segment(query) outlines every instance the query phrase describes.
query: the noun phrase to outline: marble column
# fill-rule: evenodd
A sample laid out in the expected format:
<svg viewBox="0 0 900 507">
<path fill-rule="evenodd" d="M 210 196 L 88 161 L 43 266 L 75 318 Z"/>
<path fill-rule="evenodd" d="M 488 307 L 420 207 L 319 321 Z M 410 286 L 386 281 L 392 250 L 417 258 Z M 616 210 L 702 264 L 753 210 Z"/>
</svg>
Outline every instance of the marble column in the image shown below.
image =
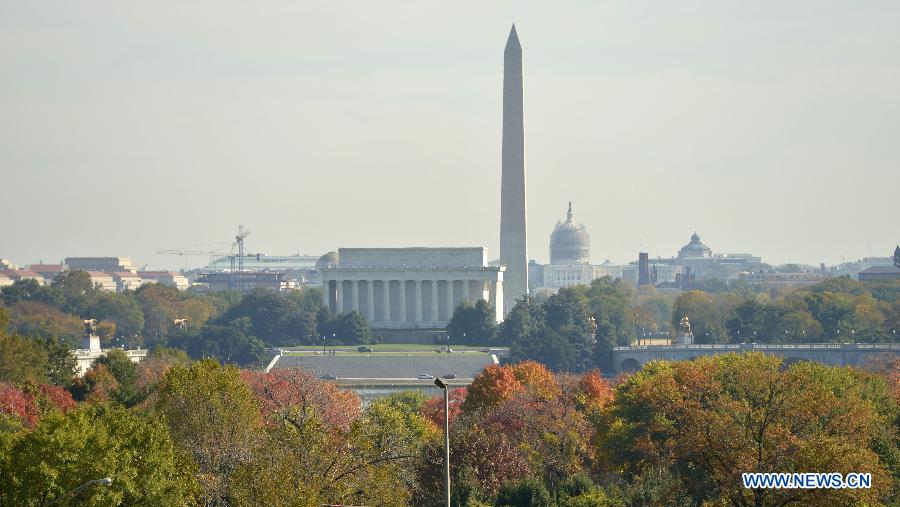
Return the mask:
<svg viewBox="0 0 900 507">
<path fill-rule="evenodd" d="M 336 309 L 335 314 L 339 314 L 343 312 L 343 280 L 336 280 Z"/>
<path fill-rule="evenodd" d="M 326 309 L 331 310 L 330 305 L 331 281 L 325 281 L 323 285 L 323 302 L 322 300 L 323 305 Z"/>
<path fill-rule="evenodd" d="M 438 280 L 431 280 L 431 322 L 439 322 L 438 313 Z"/>
<path fill-rule="evenodd" d="M 391 322 L 391 315 L 390 311 L 391 307 L 390 294 L 390 280 L 383 280 L 383 322 Z"/>
<path fill-rule="evenodd" d="M 463 301 L 469 302 L 470 300 L 470 281 L 468 280 L 464 280 L 462 281 L 463 287 Z"/>
<path fill-rule="evenodd" d="M 354 280 L 351 282 L 352 292 L 352 310 L 359 312 L 359 280 Z"/>
<path fill-rule="evenodd" d="M 415 280 L 415 322 L 422 322 L 422 280 Z"/>
<path fill-rule="evenodd" d="M 406 304 L 406 280 L 399 280 L 399 303 L 400 317 L 399 321 L 404 323 L 407 321 Z"/>
<path fill-rule="evenodd" d="M 453 284 L 454 284 L 453 280 L 446 280 L 447 288 L 447 320 L 449 321 L 453 314 L 455 307 L 453 297 L 453 291 L 454 293 Z"/>
<path fill-rule="evenodd" d="M 489 292 L 489 299 L 488 301 L 491 306 L 495 308 L 497 307 L 497 294 L 496 289 L 497 281 L 490 281 Z"/>
<path fill-rule="evenodd" d="M 370 323 L 374 322 L 375 318 L 374 290 L 374 280 L 366 280 L 367 288 L 367 319 Z"/>
</svg>

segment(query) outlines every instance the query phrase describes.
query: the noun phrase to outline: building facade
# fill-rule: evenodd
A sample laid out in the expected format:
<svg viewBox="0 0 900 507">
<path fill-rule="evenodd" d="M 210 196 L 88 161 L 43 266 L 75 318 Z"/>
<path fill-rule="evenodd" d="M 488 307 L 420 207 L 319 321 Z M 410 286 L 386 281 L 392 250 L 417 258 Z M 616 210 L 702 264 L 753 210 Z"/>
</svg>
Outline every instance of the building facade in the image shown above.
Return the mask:
<svg viewBox="0 0 900 507">
<path fill-rule="evenodd" d="M 487 300 L 494 309 L 496 321 L 501 321 L 503 314 L 503 274 L 506 268 L 488 265 L 485 248 L 475 247 L 465 248 L 340 248 L 333 262 L 322 268 L 323 286 L 323 303 L 333 314 L 357 311 L 365 317 L 372 328 L 402 329 L 407 328 L 444 328 L 457 306 L 464 301 L 473 303 L 481 299 Z"/>
<path fill-rule="evenodd" d="M 117 272 L 122 271 L 137 273 L 138 267 L 134 264 L 130 258 L 124 257 L 67 257 L 64 262 L 69 270 Z"/>
</svg>

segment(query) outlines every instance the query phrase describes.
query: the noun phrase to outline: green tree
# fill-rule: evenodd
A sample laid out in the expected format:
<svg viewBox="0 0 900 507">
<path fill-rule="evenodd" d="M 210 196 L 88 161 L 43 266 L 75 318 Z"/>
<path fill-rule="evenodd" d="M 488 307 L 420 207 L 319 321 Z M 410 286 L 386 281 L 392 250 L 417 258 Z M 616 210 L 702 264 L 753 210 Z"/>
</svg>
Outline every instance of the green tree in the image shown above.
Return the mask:
<svg viewBox="0 0 900 507">
<path fill-rule="evenodd" d="M 54 308 L 60 308 L 63 303 L 61 291 L 57 288 L 50 286 L 41 285 L 34 279 L 17 280 L 12 285 L 4 287 L 0 290 L 3 302 L 6 306 L 11 306 L 17 303 L 26 301 L 42 303 Z"/>
<path fill-rule="evenodd" d="M 73 354 L 66 340 L 49 337 L 41 340 L 41 345 L 47 354 L 47 371 L 46 373 L 48 381 L 53 384 L 66 387 L 70 385 L 77 372 L 77 361 Z"/>
<path fill-rule="evenodd" d="M 755 298 L 745 300 L 736 306 L 726 324 L 727 329 L 732 341 L 737 343 L 744 342 L 768 342 L 771 338 L 771 323 L 774 316 L 773 309 Z"/>
<path fill-rule="evenodd" d="M 144 316 L 143 335 L 145 344 L 149 346 L 165 345 L 169 335 L 182 331 L 175 323 L 176 319 L 186 319 L 186 333 L 196 333 L 214 315 L 225 308 L 231 302 L 230 296 L 240 296 L 235 292 L 217 293 L 202 297 L 161 284 L 155 283 L 142 286 L 129 296 L 136 299 Z"/>
<path fill-rule="evenodd" d="M 106 354 L 95 361 L 95 364 L 105 366 L 116 380 L 117 385 L 110 394 L 112 400 L 126 407 L 130 407 L 135 405 L 143 399 L 137 388 L 138 374 L 138 365 L 130 360 L 122 349 L 110 349 Z"/>
<path fill-rule="evenodd" d="M 188 367 L 174 365 L 158 384 L 154 412 L 165 417 L 173 441 L 198 464 L 197 478 L 202 487 L 201 500 L 208 505 L 221 505 L 227 497 L 231 475 L 237 467 L 250 461 L 260 443 L 262 423 L 258 404 L 251 390 L 242 380 L 238 369 L 229 365 L 223 366 L 213 360 L 201 360 Z"/>
<path fill-rule="evenodd" d="M 88 317 L 100 320 L 113 322 L 115 326 L 117 343 L 129 346 L 140 345 L 142 341 L 140 337 L 144 324 L 144 315 L 136 300 L 129 295 L 103 292 L 99 292 L 85 311 Z"/>
<path fill-rule="evenodd" d="M 516 362 L 531 360 L 538 361 L 554 371 L 580 371 L 586 367 L 584 354 L 580 354 L 583 361 L 579 361 L 579 356 L 569 337 L 561 332 L 545 327 L 534 339 L 526 340 L 517 340 L 511 348 L 511 359 Z M 579 332 L 570 327 L 568 331 L 574 334 Z"/>
<path fill-rule="evenodd" d="M 75 315 L 67 314 L 42 302 L 34 301 L 21 301 L 9 307 L 9 329 L 12 333 L 34 338 L 49 339 L 62 339 L 71 349 L 80 346 L 80 340 L 83 334 L 84 328 L 82 320 Z"/>
<path fill-rule="evenodd" d="M 361 344 L 370 344 L 376 342 L 375 337 L 371 332 L 366 319 L 357 311 L 348 312 L 340 314 L 333 318 L 329 315 L 327 315 L 319 330 L 319 334 L 323 335 L 329 343 L 352 345 Z"/>
<path fill-rule="evenodd" d="M 88 318 L 86 314 L 89 307 L 92 303 L 99 291 L 92 284 L 88 273 L 84 271 L 65 271 L 61 273 L 52 281 L 51 286 L 59 291 L 62 298 L 60 309 L 66 312 Z"/>
<path fill-rule="evenodd" d="M 171 345 L 185 350 L 192 359 L 214 358 L 222 362 L 236 364 L 242 366 L 259 366 L 264 364 L 267 357 L 264 344 L 258 338 L 248 335 L 238 327 L 212 325 L 206 324 L 198 332 L 174 335 L 170 337 Z"/>
<path fill-rule="evenodd" d="M 514 483 L 507 483 L 500 490 L 494 505 L 498 507 L 549 507 L 554 505 L 550 494 L 544 485 L 540 481 L 530 478 Z"/>
<path fill-rule="evenodd" d="M 225 325 L 237 319 L 249 318 L 250 322 L 248 333 L 259 338 L 268 346 L 288 346 L 314 343 L 316 336 L 316 313 L 319 307 L 310 307 L 307 301 L 303 307 L 293 297 L 266 290 L 260 289 L 244 296 L 240 303 L 232 307 L 215 321 L 221 325 Z"/>
<path fill-rule="evenodd" d="M 525 344 L 538 338 L 543 331 L 545 326 L 546 315 L 543 306 L 534 298 L 530 296 L 526 296 L 516 301 L 516 305 L 511 309 L 498 329 L 499 344 L 510 345 L 514 343 Z"/>
<path fill-rule="evenodd" d="M 656 331 L 666 332 L 670 330 L 671 325 L 670 320 L 674 298 L 660 294 L 656 294 L 646 297 L 640 298 L 638 302 L 639 307 L 651 317 L 656 325 Z"/>
<path fill-rule="evenodd" d="M 567 327 L 574 327 L 587 334 L 591 315 L 588 305 L 588 299 L 583 292 L 574 288 L 561 288 L 558 293 L 550 297 L 544 304 L 544 312 L 546 316 L 546 326 L 559 331 Z"/>
<path fill-rule="evenodd" d="M 685 315 L 689 318 L 695 343 L 724 343 L 729 342 L 726 321 L 733 307 L 737 305 L 739 301 L 735 295 L 718 295 L 715 299 L 708 293 L 696 290 L 691 290 L 682 293 L 676 298 L 672 315 L 672 326 L 676 330 L 680 321 Z"/>
<path fill-rule="evenodd" d="M 46 382 L 49 366 L 47 352 L 33 340 L 16 335 L 6 334 L 9 318 L 5 308 L 0 307 L 0 381 L 6 381 L 19 384 L 29 381 L 40 383 Z"/>
<path fill-rule="evenodd" d="M 465 345 L 489 345 L 495 341 L 497 327 L 494 309 L 485 300 L 481 299 L 474 306 L 466 300 L 457 306 L 446 327 L 447 332 L 453 342 Z"/>
<path fill-rule="evenodd" d="M 75 497 L 69 497 L 65 505 L 181 505 L 190 503 L 196 486 L 191 470 L 192 464 L 176 451 L 165 426 L 160 420 L 143 418 L 122 408 L 103 404 L 83 406 L 66 414 L 55 412 L 44 417 L 33 431 L 20 433 L 6 442 L 8 452 L 0 453 L 0 505 L 38 506 L 66 498 L 66 494 L 87 481 L 107 477 L 113 480 L 108 486 L 100 485 L 85 489 Z"/>
</svg>

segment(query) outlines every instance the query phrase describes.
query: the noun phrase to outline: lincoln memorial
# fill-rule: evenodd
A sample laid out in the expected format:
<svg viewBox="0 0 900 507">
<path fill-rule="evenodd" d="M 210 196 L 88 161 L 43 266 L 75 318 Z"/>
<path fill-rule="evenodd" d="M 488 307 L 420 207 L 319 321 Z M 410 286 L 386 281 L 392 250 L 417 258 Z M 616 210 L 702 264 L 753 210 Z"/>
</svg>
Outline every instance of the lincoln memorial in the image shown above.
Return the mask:
<svg viewBox="0 0 900 507">
<path fill-rule="evenodd" d="M 332 313 L 342 313 L 354 310 L 362 314 L 373 328 L 444 328 L 457 305 L 464 301 L 473 303 L 484 298 L 495 310 L 496 320 L 501 322 L 503 314 L 503 274 L 505 267 L 488 266 L 486 249 L 481 247 L 445 248 L 414 248 L 341 248 L 331 263 L 321 270 L 324 287 L 323 302 Z"/>
</svg>

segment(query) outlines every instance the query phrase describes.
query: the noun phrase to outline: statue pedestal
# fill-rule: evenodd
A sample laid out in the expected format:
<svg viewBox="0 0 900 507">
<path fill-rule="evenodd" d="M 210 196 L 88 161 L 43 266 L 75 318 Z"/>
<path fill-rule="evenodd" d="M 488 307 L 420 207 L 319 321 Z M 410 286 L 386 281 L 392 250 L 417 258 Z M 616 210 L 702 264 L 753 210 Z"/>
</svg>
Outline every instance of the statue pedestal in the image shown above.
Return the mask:
<svg viewBox="0 0 900 507">
<path fill-rule="evenodd" d="M 686 333 L 679 333 L 676 338 L 676 345 L 693 345 L 694 341 L 693 332 L 688 332 Z"/>
</svg>

